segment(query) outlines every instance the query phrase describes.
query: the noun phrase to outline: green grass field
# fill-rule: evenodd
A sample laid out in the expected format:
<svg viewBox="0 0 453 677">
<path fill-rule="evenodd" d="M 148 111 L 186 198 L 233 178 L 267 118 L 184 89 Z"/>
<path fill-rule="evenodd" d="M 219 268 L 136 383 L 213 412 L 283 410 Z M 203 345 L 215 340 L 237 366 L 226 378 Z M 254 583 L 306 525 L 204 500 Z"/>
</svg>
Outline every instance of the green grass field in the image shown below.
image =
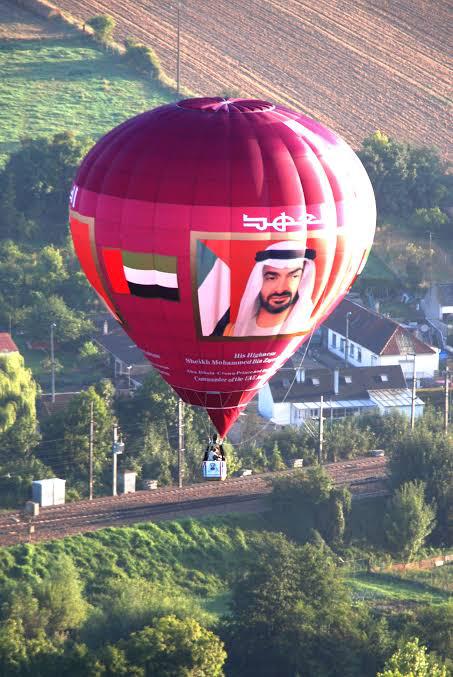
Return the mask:
<svg viewBox="0 0 453 677">
<path fill-rule="evenodd" d="M 386 603 L 399 605 L 428 604 L 446 603 L 451 597 L 453 586 L 453 566 L 444 566 L 441 572 L 437 570 L 399 574 L 370 573 L 360 572 L 346 578 L 347 584 L 356 600 L 366 601 L 372 604 Z"/>
<path fill-rule="evenodd" d="M 0 166 L 4 164 L 7 154 L 18 147 L 21 138 L 47 136 L 66 130 L 73 130 L 85 138 L 96 139 L 127 118 L 173 99 L 170 90 L 135 74 L 124 64 L 120 56 L 102 51 L 88 38 L 68 36 L 64 39 L 0 41 L 0 152 Z"/>
</svg>

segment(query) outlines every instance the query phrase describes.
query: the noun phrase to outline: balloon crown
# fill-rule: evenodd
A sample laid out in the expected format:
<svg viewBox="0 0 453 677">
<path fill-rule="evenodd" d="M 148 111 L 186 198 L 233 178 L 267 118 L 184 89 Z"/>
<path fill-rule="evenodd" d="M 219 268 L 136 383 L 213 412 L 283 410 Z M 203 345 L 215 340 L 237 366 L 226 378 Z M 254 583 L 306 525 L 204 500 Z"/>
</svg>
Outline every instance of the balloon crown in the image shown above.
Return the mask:
<svg viewBox="0 0 453 677">
<path fill-rule="evenodd" d="M 266 101 L 255 99 L 232 98 L 214 97 L 206 97 L 204 98 L 193 98 L 180 101 L 177 105 L 182 108 L 207 112 L 211 112 L 215 113 L 220 112 L 229 113 L 233 112 L 238 113 L 247 113 L 266 112 L 274 110 L 275 106 L 271 103 Z"/>
</svg>

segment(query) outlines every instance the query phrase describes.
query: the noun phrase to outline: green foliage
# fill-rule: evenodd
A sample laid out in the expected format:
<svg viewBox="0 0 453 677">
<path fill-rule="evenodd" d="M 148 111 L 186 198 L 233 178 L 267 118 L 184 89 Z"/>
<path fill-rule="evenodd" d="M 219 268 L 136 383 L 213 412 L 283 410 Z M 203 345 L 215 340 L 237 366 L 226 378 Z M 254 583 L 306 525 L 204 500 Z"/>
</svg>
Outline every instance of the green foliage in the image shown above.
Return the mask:
<svg viewBox="0 0 453 677">
<path fill-rule="evenodd" d="M 32 452 L 39 440 L 39 435 L 35 404 L 38 388 L 29 369 L 25 368 L 22 356 L 18 353 L 0 355 L 0 476 L 0 505 L 5 507 L 9 505 L 15 505 L 16 500 L 27 496 L 29 488 L 28 480 L 40 465 L 32 456 Z"/>
<path fill-rule="evenodd" d="M 436 518 L 438 527 L 436 531 L 437 537 L 446 542 L 448 527 L 449 493 L 451 486 L 453 474 L 453 442 L 452 437 L 436 430 L 443 425 L 439 416 L 433 418 L 428 415 L 418 422 L 414 433 L 404 436 L 394 445 L 394 449 L 390 459 L 390 477 L 393 487 L 399 487 L 402 483 L 418 480 L 426 483 L 426 497 L 429 503 L 435 502 L 437 510 Z"/>
<path fill-rule="evenodd" d="M 347 490 L 334 488 L 331 478 L 321 466 L 315 466 L 304 472 L 296 471 L 292 475 L 275 478 L 272 483 L 273 489 L 269 499 L 271 511 L 271 520 L 274 527 L 301 542 L 307 541 L 314 529 L 329 543 L 342 540 L 345 532 L 345 515 L 350 511 L 351 497 Z"/>
<path fill-rule="evenodd" d="M 159 80 L 162 74 L 161 64 L 157 55 L 154 50 L 129 38 L 125 43 L 126 52 L 125 53 L 125 59 L 128 64 L 139 73 L 146 76 L 150 76 L 154 80 Z"/>
<path fill-rule="evenodd" d="M 402 557 L 406 560 L 414 559 L 435 526 L 435 508 L 425 502 L 425 483 L 418 481 L 403 483 L 394 493 L 385 519 L 385 530 L 388 543 L 395 554 Z"/>
<path fill-rule="evenodd" d="M 408 632 L 413 636 L 419 637 L 421 643 L 427 647 L 429 651 L 440 657 L 443 661 L 448 661 L 448 666 L 451 672 L 453 669 L 453 600 L 451 599 L 447 603 L 430 606 L 426 606 L 416 611 L 415 617 L 413 621 L 409 623 Z"/>
<path fill-rule="evenodd" d="M 30 139 L 22 140 L 21 149 L 11 155 L 0 177 L 0 214 L 4 213 L 8 215 L 8 221 L 0 220 L 0 238 L 17 237 L 17 227 L 16 216 L 23 221 L 32 220 L 36 225 L 35 231 L 41 228 L 40 236 L 47 241 L 62 242 L 67 234 L 67 209 L 69 190 L 78 165 L 92 143 L 78 140 L 72 132 L 57 133 L 52 138 Z"/>
<path fill-rule="evenodd" d="M 116 642 L 121 639 L 127 638 L 130 633 L 138 631 L 151 624 L 154 618 L 172 614 L 181 619 L 191 617 L 204 626 L 212 626 L 214 621 L 212 614 L 207 613 L 201 606 L 197 599 L 178 589 L 173 589 L 162 583 L 152 582 L 140 577 L 130 579 L 123 576 L 119 578 L 108 579 L 104 582 L 102 592 L 95 597 L 96 606 L 90 615 L 81 633 L 81 638 L 88 646 L 96 648 L 107 642 Z"/>
<path fill-rule="evenodd" d="M 70 309 L 62 297 L 55 295 L 46 296 L 43 292 L 31 292 L 32 300 L 32 305 L 27 309 L 27 313 L 23 323 L 29 337 L 37 341 L 48 341 L 51 323 L 56 323 L 55 336 L 56 342 L 63 345 L 74 342 L 88 335 L 94 329 L 91 321 L 87 319 L 83 312 Z"/>
<path fill-rule="evenodd" d="M 292 545 L 281 536 L 274 535 L 259 554 L 245 577 L 234 586 L 231 607 L 231 614 L 226 623 L 226 637 L 229 674 L 244 677 L 258 675 L 264 677 L 278 674 L 284 676 L 302 674 L 310 676 L 321 675 L 337 675 L 348 676 L 373 673 L 364 669 L 366 662 L 375 663 L 369 653 L 365 659 L 364 651 L 369 633 L 374 632 L 374 649 L 380 658 L 382 647 L 378 645 L 376 627 L 352 607 L 345 588 L 337 574 L 336 567 L 326 551 L 311 545 L 300 547 Z"/>
<path fill-rule="evenodd" d="M 393 140 L 379 131 L 364 140 L 359 155 L 369 176 L 375 192 L 378 210 L 382 214 L 387 214 L 405 217 L 417 209 L 429 209 L 442 206 L 446 193 L 446 183 L 447 167 L 441 160 L 437 151 L 431 148 L 419 148 Z"/>
<path fill-rule="evenodd" d="M 83 315 L 68 309 L 68 303 L 76 308 L 89 309 L 97 295 L 89 288 L 84 275 L 82 279 L 78 264 L 73 253 L 70 249 L 47 246 L 32 252 L 22 245 L 18 245 L 10 240 L 0 241 L 0 322 L 6 326 L 11 322 L 13 328 L 30 326 L 33 332 L 36 318 L 39 325 L 39 334 L 49 340 L 50 322 L 55 321 L 53 317 L 49 320 L 51 313 L 58 315 L 62 321 L 69 319 L 69 334 L 76 335 L 79 330 L 88 326 Z M 49 298 L 51 306 L 47 307 Z M 35 304 L 41 304 L 35 309 Z"/>
<path fill-rule="evenodd" d="M 83 493 L 86 492 L 88 471 L 90 415 L 92 405 L 95 424 L 94 437 L 93 464 L 94 479 L 98 490 L 102 490 L 104 482 L 110 482 L 110 478 L 104 476 L 110 467 L 110 460 L 113 426 L 115 419 L 112 408 L 112 389 L 111 385 L 104 389 L 101 382 L 97 389 L 93 386 L 73 397 L 65 409 L 46 418 L 42 423 L 43 443 L 37 454 L 44 462 L 49 458 L 49 465 L 54 466 L 62 473 L 71 485 Z"/>
<path fill-rule="evenodd" d="M 115 28 L 116 24 L 114 18 L 107 14 L 100 14 L 102 15 L 97 15 L 90 18 L 85 23 L 92 28 L 95 34 L 96 38 L 103 42 L 107 42 L 111 40 L 113 36 L 113 32 Z"/>
<path fill-rule="evenodd" d="M 428 231 L 430 231 L 434 234 L 441 235 L 445 233 L 445 228 L 448 223 L 448 216 L 438 207 L 433 207 L 431 208 L 421 208 L 415 210 L 411 223 L 417 230 L 424 234 Z"/>
<path fill-rule="evenodd" d="M 0 674 L 48 674 L 27 671 L 30 665 L 37 661 L 41 655 L 51 655 L 58 651 L 70 631 L 80 626 L 86 615 L 87 606 L 82 594 L 82 586 L 74 564 L 69 557 L 62 555 L 56 559 L 52 570 L 24 585 L 15 585 L 3 590 L 3 603 L 0 613 Z"/>
<path fill-rule="evenodd" d="M 36 410 L 35 403 L 37 392 L 37 387 L 30 370 L 25 367 L 23 357 L 18 353 L 5 353 L 0 356 L 0 436 L 9 430 L 8 429 L 17 424 L 22 416 L 30 420 L 36 420 Z"/>
<path fill-rule="evenodd" d="M 129 639 L 120 643 L 120 647 L 125 653 L 130 663 L 144 669 L 144 675 L 159 675 L 159 677 L 177 677 L 181 675 L 192 675 L 198 677 L 221 677 L 223 673 L 222 667 L 227 657 L 222 643 L 214 633 L 202 627 L 194 620 L 189 618 L 182 620 L 171 615 L 160 618 L 151 626 L 131 635 Z"/>
<path fill-rule="evenodd" d="M 447 677 L 446 667 L 440 665 L 431 659 L 424 646 L 419 646 L 419 638 L 413 638 L 402 645 L 386 663 L 384 671 L 378 673 L 377 677 Z"/>
<path fill-rule="evenodd" d="M 366 426 L 361 425 L 354 417 L 349 417 L 335 422 L 325 427 L 324 446 L 329 460 L 333 462 L 345 458 L 354 458 L 365 453 L 371 449 L 376 448 L 376 438 L 371 429 Z"/>
<path fill-rule="evenodd" d="M 104 359 L 103 353 L 100 348 L 97 344 L 90 340 L 82 344 L 78 351 L 78 356 L 80 361 L 85 365 L 94 367 L 101 363 Z"/>
</svg>

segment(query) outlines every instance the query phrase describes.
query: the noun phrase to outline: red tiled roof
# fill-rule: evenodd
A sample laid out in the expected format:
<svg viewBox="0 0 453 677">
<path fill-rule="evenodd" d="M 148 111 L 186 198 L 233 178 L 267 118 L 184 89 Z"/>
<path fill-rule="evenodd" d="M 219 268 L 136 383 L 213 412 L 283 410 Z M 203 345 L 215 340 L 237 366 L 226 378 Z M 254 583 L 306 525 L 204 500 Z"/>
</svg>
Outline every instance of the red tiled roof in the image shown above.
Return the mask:
<svg viewBox="0 0 453 677">
<path fill-rule="evenodd" d="M 18 352 L 18 348 L 12 339 L 10 334 L 5 332 L 0 332 L 0 353 L 5 353 Z"/>
<path fill-rule="evenodd" d="M 325 321 L 323 325 L 345 337 L 346 331 L 346 314 L 350 311 L 349 328 L 349 339 L 378 355 L 404 355 L 412 353 L 421 354 L 434 354 L 435 350 L 417 338 L 409 331 L 394 321 L 346 299 L 345 298 Z"/>
</svg>

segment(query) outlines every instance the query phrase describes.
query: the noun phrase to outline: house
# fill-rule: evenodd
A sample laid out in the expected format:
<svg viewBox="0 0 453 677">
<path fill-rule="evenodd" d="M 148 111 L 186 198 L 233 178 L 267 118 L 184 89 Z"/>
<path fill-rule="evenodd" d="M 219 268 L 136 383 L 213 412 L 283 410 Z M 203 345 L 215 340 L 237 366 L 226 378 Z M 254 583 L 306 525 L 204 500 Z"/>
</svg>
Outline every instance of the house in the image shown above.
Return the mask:
<svg viewBox="0 0 453 677">
<path fill-rule="evenodd" d="M 92 338 L 109 357 L 113 370 L 113 375 L 115 379 L 126 377 L 129 381 L 129 387 L 139 387 L 143 380 L 144 376 L 153 370 L 149 361 L 145 357 L 141 350 L 136 346 L 125 332 L 120 327 L 111 332 L 95 336 Z"/>
<path fill-rule="evenodd" d="M 322 395 L 324 417 L 331 420 L 348 416 L 369 413 L 389 413 L 395 411 L 411 416 L 412 394 L 407 386 L 401 366 L 397 365 L 367 367 L 348 367 L 332 370 L 324 368 L 306 369 L 281 368 L 260 391 L 258 398 L 258 410 L 261 415 L 278 425 L 303 425 L 305 421 L 319 416 Z M 423 414 L 424 404 L 422 400 L 415 398 L 415 417 Z"/>
<path fill-rule="evenodd" d="M 12 353 L 19 352 L 19 350 L 12 338 L 10 334 L 6 332 L 0 332 L 0 354 L 7 354 Z"/>
<path fill-rule="evenodd" d="M 406 378 L 412 379 L 415 359 L 416 378 L 433 378 L 434 374 L 439 368 L 439 349 L 426 344 L 396 322 L 345 298 L 323 323 L 326 348 L 334 355 L 343 360 L 347 351 L 346 362 L 352 366 L 379 366 L 400 365 Z"/>
<path fill-rule="evenodd" d="M 432 320 L 439 320 L 448 323 L 449 315 L 453 316 L 453 283 L 448 283 L 442 284 L 436 283 L 431 286 L 425 297 L 421 302 L 421 306 L 427 319 Z"/>
</svg>

